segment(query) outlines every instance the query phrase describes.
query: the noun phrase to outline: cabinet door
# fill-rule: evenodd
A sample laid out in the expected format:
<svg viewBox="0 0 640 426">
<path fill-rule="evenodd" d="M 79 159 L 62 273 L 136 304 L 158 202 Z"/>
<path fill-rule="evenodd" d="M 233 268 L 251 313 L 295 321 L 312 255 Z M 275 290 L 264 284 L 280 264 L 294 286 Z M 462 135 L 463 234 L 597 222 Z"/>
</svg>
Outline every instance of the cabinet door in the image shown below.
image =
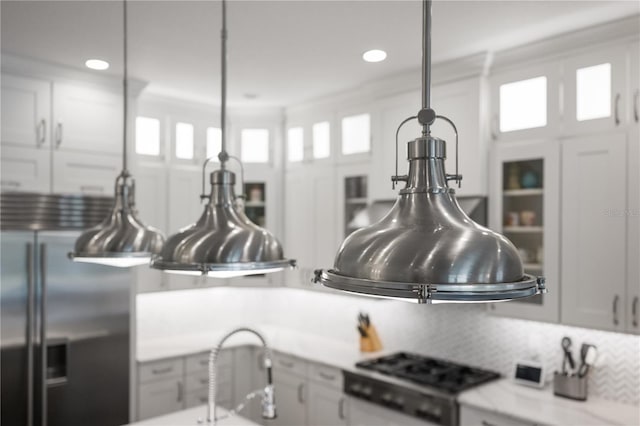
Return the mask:
<svg viewBox="0 0 640 426">
<path fill-rule="evenodd" d="M 306 405 L 307 397 L 307 389 L 306 380 L 296 375 L 285 372 L 281 370 L 274 371 L 274 386 L 276 398 L 277 419 L 265 421 L 267 425 L 276 426 L 297 426 L 306 425 L 307 411 Z"/>
<path fill-rule="evenodd" d="M 167 168 L 162 164 L 149 163 L 138 166 L 134 174 L 135 184 L 135 194 L 136 206 L 139 212 L 139 216 L 146 225 L 154 227 L 162 231 L 167 237 Z M 135 268 L 137 288 L 138 293 L 163 290 L 167 289 L 166 274 L 161 271 L 146 266 Z"/>
<path fill-rule="evenodd" d="M 313 180 L 311 174 L 299 169 L 295 171 L 288 171 L 285 181 L 285 218 L 284 222 L 285 232 L 285 238 L 284 242 L 287 252 L 295 256 L 297 263 L 297 268 L 286 272 L 287 285 L 296 286 L 302 285 L 303 281 L 309 270 L 314 267 L 314 248 L 313 233 L 315 229 L 314 210 L 314 203 Z M 333 211 L 326 210 L 329 215 Z"/>
<path fill-rule="evenodd" d="M 262 348 L 247 346 L 243 346 L 234 349 L 234 372 L 233 376 L 234 386 L 234 394 L 233 401 L 236 406 L 244 401 L 246 396 L 250 393 L 265 386 L 266 376 L 263 365 L 263 353 Z M 261 415 L 261 398 L 254 398 L 247 402 L 247 405 L 240 414 L 243 417 L 247 418 L 256 423 L 263 424 L 264 422 Z M 279 393 L 276 391 L 276 404 L 279 404 Z"/>
<path fill-rule="evenodd" d="M 103 155 L 87 153 L 56 151 L 53 156 L 53 176 L 52 189 L 54 193 L 65 193 L 114 196 L 115 179 L 121 171 L 122 161 L 120 157 L 112 155 Z"/>
<path fill-rule="evenodd" d="M 337 389 L 318 384 L 310 381 L 309 384 L 308 425 L 347 425 L 347 415 L 346 398 L 342 391 Z"/>
<path fill-rule="evenodd" d="M 559 142 L 555 140 L 526 143 L 497 143 L 492 153 L 490 211 L 490 228 L 502 233 L 514 243 L 519 250 L 526 274 L 545 276 L 549 293 L 509 302 L 489 304 L 490 313 L 531 320 L 558 322 L 560 317 L 559 308 L 561 289 L 559 254 L 560 189 L 558 185 L 560 178 L 559 160 L 560 154 Z M 520 219 L 526 211 L 533 212 L 534 218 L 532 223 L 525 225 Z M 506 220 L 511 216 L 516 216 L 512 223 Z"/>
<path fill-rule="evenodd" d="M 42 192 L 47 193 L 51 191 L 51 161 L 49 149 L 37 149 L 3 145 L 0 149 L 1 150 L 0 161 L 0 170 L 1 174 L 0 183 L 0 189 L 3 191 L 13 191 Z"/>
<path fill-rule="evenodd" d="M 47 152 L 50 146 L 49 134 L 51 111 L 51 84 L 47 81 L 2 74 L 1 107 L 2 111 L 1 122 L 1 144 L 8 144 L 16 146 L 38 148 L 46 147 Z"/>
<path fill-rule="evenodd" d="M 122 109 L 122 93 L 96 87 L 88 86 L 61 84 L 55 84 L 53 102 L 54 119 L 53 128 L 55 149 L 118 154 L 122 153 L 123 124 Z"/>
<path fill-rule="evenodd" d="M 628 153 L 627 157 L 628 165 L 628 207 L 626 213 L 627 225 L 628 229 L 627 248 L 627 316 L 626 314 L 627 331 L 640 335 L 640 216 L 640 128 L 637 123 L 629 130 Z"/>
<path fill-rule="evenodd" d="M 569 59 L 564 63 L 565 75 L 565 113 L 564 113 L 566 133 L 571 134 L 580 134 L 622 127 L 626 122 L 626 115 L 625 106 L 629 103 L 626 98 L 630 95 L 626 86 L 626 50 L 622 47 L 611 47 L 598 51 L 580 55 Z"/>
<path fill-rule="evenodd" d="M 203 210 L 200 199 L 201 187 L 201 172 L 199 168 L 195 167 L 186 167 L 172 166 L 169 172 L 169 181 L 168 232 L 169 236 L 190 225 L 196 222 L 202 214 Z M 167 279 L 171 289 L 190 288 L 195 287 L 200 280 L 200 277 L 167 273 L 165 278 Z"/>
<path fill-rule="evenodd" d="M 184 385 L 182 377 L 172 379 L 157 381 L 141 384 L 139 387 L 138 412 L 138 420 L 159 416 L 160 415 L 178 411 L 184 408 Z"/>
<path fill-rule="evenodd" d="M 627 233 L 625 210 L 626 212 L 626 134 L 607 134 L 563 140 L 562 145 L 562 261 L 562 322 L 567 324 L 609 330 L 625 330 L 626 249 Z"/>
</svg>

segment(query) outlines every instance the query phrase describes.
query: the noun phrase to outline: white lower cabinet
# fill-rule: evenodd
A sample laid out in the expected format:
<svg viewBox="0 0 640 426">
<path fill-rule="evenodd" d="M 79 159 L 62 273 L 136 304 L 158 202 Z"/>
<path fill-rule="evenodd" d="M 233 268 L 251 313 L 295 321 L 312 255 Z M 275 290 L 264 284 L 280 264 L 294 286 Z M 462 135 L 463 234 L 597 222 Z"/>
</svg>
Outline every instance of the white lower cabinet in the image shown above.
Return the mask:
<svg viewBox="0 0 640 426">
<path fill-rule="evenodd" d="M 308 425 L 319 426 L 347 425 L 347 421 L 348 409 L 346 397 L 341 390 L 330 387 L 310 381 L 308 389 Z"/>
<path fill-rule="evenodd" d="M 536 423 L 496 413 L 465 405 L 460 405 L 460 420 L 459 422 L 460 426 L 536 426 Z"/>
<path fill-rule="evenodd" d="M 143 419 L 158 416 L 180 410 L 184 408 L 184 382 L 182 377 L 175 377 L 175 378 L 140 384 L 139 388 L 138 419 Z"/>
<path fill-rule="evenodd" d="M 276 397 L 277 414 L 277 418 L 266 422 L 267 425 L 276 426 L 298 426 L 306 424 L 307 410 L 307 387 L 306 378 L 292 373 L 280 370 L 276 367 L 274 370 L 274 385 Z"/>
</svg>

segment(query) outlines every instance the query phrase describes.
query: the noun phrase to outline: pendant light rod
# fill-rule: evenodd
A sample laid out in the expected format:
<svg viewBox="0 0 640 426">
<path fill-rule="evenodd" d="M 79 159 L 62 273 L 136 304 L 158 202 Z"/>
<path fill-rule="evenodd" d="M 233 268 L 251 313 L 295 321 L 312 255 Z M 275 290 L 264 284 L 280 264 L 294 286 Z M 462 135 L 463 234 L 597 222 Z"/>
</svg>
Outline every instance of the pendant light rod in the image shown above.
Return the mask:
<svg viewBox="0 0 640 426">
<path fill-rule="evenodd" d="M 419 115 L 419 120 L 423 127 L 423 136 L 430 135 L 430 126 L 435 118 L 435 113 L 431 114 L 427 114 L 426 118 L 421 117 L 425 112 L 430 110 L 431 92 L 431 16 L 432 0 L 423 0 L 423 21 L 422 60 L 422 114 Z"/>
<path fill-rule="evenodd" d="M 127 150 L 128 128 L 128 41 L 127 8 L 127 1 L 123 0 L 123 90 L 124 94 L 123 99 L 123 169 L 121 175 L 125 177 L 129 176 L 127 159 L 128 160 Z"/>
<path fill-rule="evenodd" d="M 226 118 L 227 84 L 227 35 L 228 37 L 226 19 L 226 0 L 222 0 L 222 18 L 221 41 L 221 151 L 219 155 L 220 165 L 221 163 L 221 169 L 225 169 L 225 164 L 229 157 L 226 148 Z"/>
</svg>

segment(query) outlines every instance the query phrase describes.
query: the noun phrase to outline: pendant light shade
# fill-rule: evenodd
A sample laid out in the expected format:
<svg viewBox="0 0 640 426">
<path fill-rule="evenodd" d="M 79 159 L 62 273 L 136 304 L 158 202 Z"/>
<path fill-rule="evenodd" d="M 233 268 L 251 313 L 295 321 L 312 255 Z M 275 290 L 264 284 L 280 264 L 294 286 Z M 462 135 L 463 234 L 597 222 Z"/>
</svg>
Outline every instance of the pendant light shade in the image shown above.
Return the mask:
<svg viewBox="0 0 640 426">
<path fill-rule="evenodd" d="M 76 241 L 74 251 L 68 255 L 73 261 L 102 264 L 111 266 L 126 267 L 148 264 L 152 256 L 160 252 L 164 242 L 164 237 L 158 230 L 144 224 L 138 217 L 138 213 L 135 207 L 135 184 L 127 168 L 128 88 L 127 45 L 127 3 L 123 0 L 123 39 L 124 47 L 123 51 L 124 59 L 123 88 L 123 170 L 116 179 L 115 188 L 114 206 L 110 214 L 98 225 L 84 232 Z"/>
<path fill-rule="evenodd" d="M 197 222 L 181 230 L 169 238 L 161 255 L 153 259 L 151 266 L 169 272 L 225 278 L 244 275 L 274 272 L 295 266 L 295 261 L 284 259 L 282 245 L 270 232 L 256 225 L 247 218 L 243 210 L 237 209 L 236 197 L 234 192 L 235 174 L 228 170 L 218 170 L 211 173 L 211 192 L 203 213 Z"/>
<path fill-rule="evenodd" d="M 203 167 L 203 183 L 201 199 L 208 199 L 203 213 L 197 222 L 170 236 L 161 254 L 152 258 L 151 267 L 173 273 L 195 275 L 205 275 L 218 278 L 226 278 L 245 275 L 264 274 L 294 267 L 295 261 L 284 258 L 282 246 L 273 234 L 255 224 L 245 215 L 242 197 L 236 197 L 234 190 L 236 182 L 235 174 L 226 168 L 230 158 L 238 161 L 242 171 L 242 163 L 237 158 L 229 156 L 226 150 L 226 43 L 227 38 L 226 19 L 226 1 L 222 0 L 221 63 L 222 67 L 221 92 L 221 151 L 218 156 L 221 168 L 210 174 L 210 192 L 208 196 L 204 195 L 204 179 L 206 167 L 211 158 L 205 161 Z"/>
<path fill-rule="evenodd" d="M 463 212 L 448 181 L 454 180 L 459 183 L 462 177 L 457 173 L 449 175 L 445 173 L 446 142 L 430 134 L 430 127 L 436 119 L 442 119 L 451 125 L 456 135 L 456 155 L 457 151 L 457 128 L 448 118 L 437 115 L 430 107 L 430 42 L 431 0 L 424 0 L 423 5 L 423 107 L 417 115 L 404 121 L 401 125 L 412 119 L 418 119 L 423 128 L 422 136 L 407 143 L 408 175 L 391 177 L 394 182 L 405 181 L 406 185 L 389 213 L 378 222 L 354 232 L 345 239 L 337 253 L 333 269 L 326 271 L 316 270 L 316 281 L 330 288 L 363 294 L 414 301 L 419 303 L 503 301 L 527 297 L 546 292 L 544 278 L 527 275 L 523 271 L 523 265 L 516 248 L 507 238 L 476 223 Z"/>
<path fill-rule="evenodd" d="M 100 224 L 87 230 L 76 240 L 74 253 L 70 255 L 74 261 L 81 262 L 95 263 L 113 266 L 126 267 L 148 264 L 152 255 L 160 253 L 164 242 L 164 236 L 157 230 L 144 224 L 138 217 L 137 211 L 131 202 L 133 198 L 133 181 L 128 177 L 119 176 L 116 182 L 115 199 L 112 211 Z"/>
</svg>

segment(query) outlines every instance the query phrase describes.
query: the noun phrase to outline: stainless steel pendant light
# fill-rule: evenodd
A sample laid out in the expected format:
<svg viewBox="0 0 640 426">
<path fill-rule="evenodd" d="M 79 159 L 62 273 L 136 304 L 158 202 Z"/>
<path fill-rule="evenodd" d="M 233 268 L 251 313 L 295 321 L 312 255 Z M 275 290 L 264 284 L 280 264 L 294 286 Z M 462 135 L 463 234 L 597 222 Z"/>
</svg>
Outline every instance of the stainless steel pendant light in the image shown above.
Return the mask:
<svg viewBox="0 0 640 426">
<path fill-rule="evenodd" d="M 77 262 L 85 262 L 103 264 L 112 266 L 125 267 L 148 264 L 152 255 L 160 252 L 164 243 L 164 237 L 160 231 L 144 224 L 138 217 L 138 213 L 135 207 L 135 183 L 127 167 L 128 94 L 127 25 L 127 3 L 123 0 L 123 22 L 124 26 L 123 39 L 124 48 L 123 53 L 124 62 L 123 85 L 123 169 L 116 179 L 115 184 L 115 199 L 113 209 L 103 222 L 96 226 L 87 230 L 76 240 L 74 252 L 69 254 L 71 259 Z"/>
<path fill-rule="evenodd" d="M 316 270 L 316 280 L 328 287 L 349 292 L 428 303 L 443 302 L 476 302 L 501 301 L 527 297 L 546 292 L 543 277 L 534 277 L 523 273 L 523 265 L 516 248 L 507 238 L 475 223 L 462 211 L 448 182 L 452 180 L 459 184 L 462 178 L 458 173 L 451 175 L 445 174 L 446 142 L 431 135 L 430 126 L 439 118 L 452 125 L 456 136 L 456 155 L 457 151 L 457 130 L 449 118 L 437 115 L 430 105 L 431 0 L 423 0 L 423 21 L 422 108 L 416 116 L 408 118 L 400 126 L 412 119 L 417 119 L 422 126 L 422 136 L 408 143 L 407 154 L 409 165 L 409 175 L 392 177 L 392 182 L 405 181 L 406 185 L 389 213 L 377 223 L 355 231 L 344 240 L 336 256 L 333 269 L 326 271 Z"/>
<path fill-rule="evenodd" d="M 221 95 L 221 151 L 218 156 L 221 168 L 210 174 L 211 191 L 209 195 L 204 195 L 204 178 L 206 167 L 211 158 L 205 161 L 203 167 L 203 193 L 200 197 L 208 200 L 201 218 L 195 223 L 170 236 L 161 254 L 152 258 L 151 267 L 168 272 L 195 275 L 206 275 L 219 278 L 275 272 L 295 266 L 295 260 L 284 259 L 282 247 L 274 235 L 253 223 L 245 214 L 241 197 L 236 197 L 234 189 L 236 178 L 234 173 L 227 169 L 228 159 L 235 159 L 242 165 L 237 158 L 229 156 L 226 150 L 226 43 L 227 38 L 226 17 L 226 1 L 222 0 L 222 7 L 221 55 L 222 72 Z"/>
</svg>

